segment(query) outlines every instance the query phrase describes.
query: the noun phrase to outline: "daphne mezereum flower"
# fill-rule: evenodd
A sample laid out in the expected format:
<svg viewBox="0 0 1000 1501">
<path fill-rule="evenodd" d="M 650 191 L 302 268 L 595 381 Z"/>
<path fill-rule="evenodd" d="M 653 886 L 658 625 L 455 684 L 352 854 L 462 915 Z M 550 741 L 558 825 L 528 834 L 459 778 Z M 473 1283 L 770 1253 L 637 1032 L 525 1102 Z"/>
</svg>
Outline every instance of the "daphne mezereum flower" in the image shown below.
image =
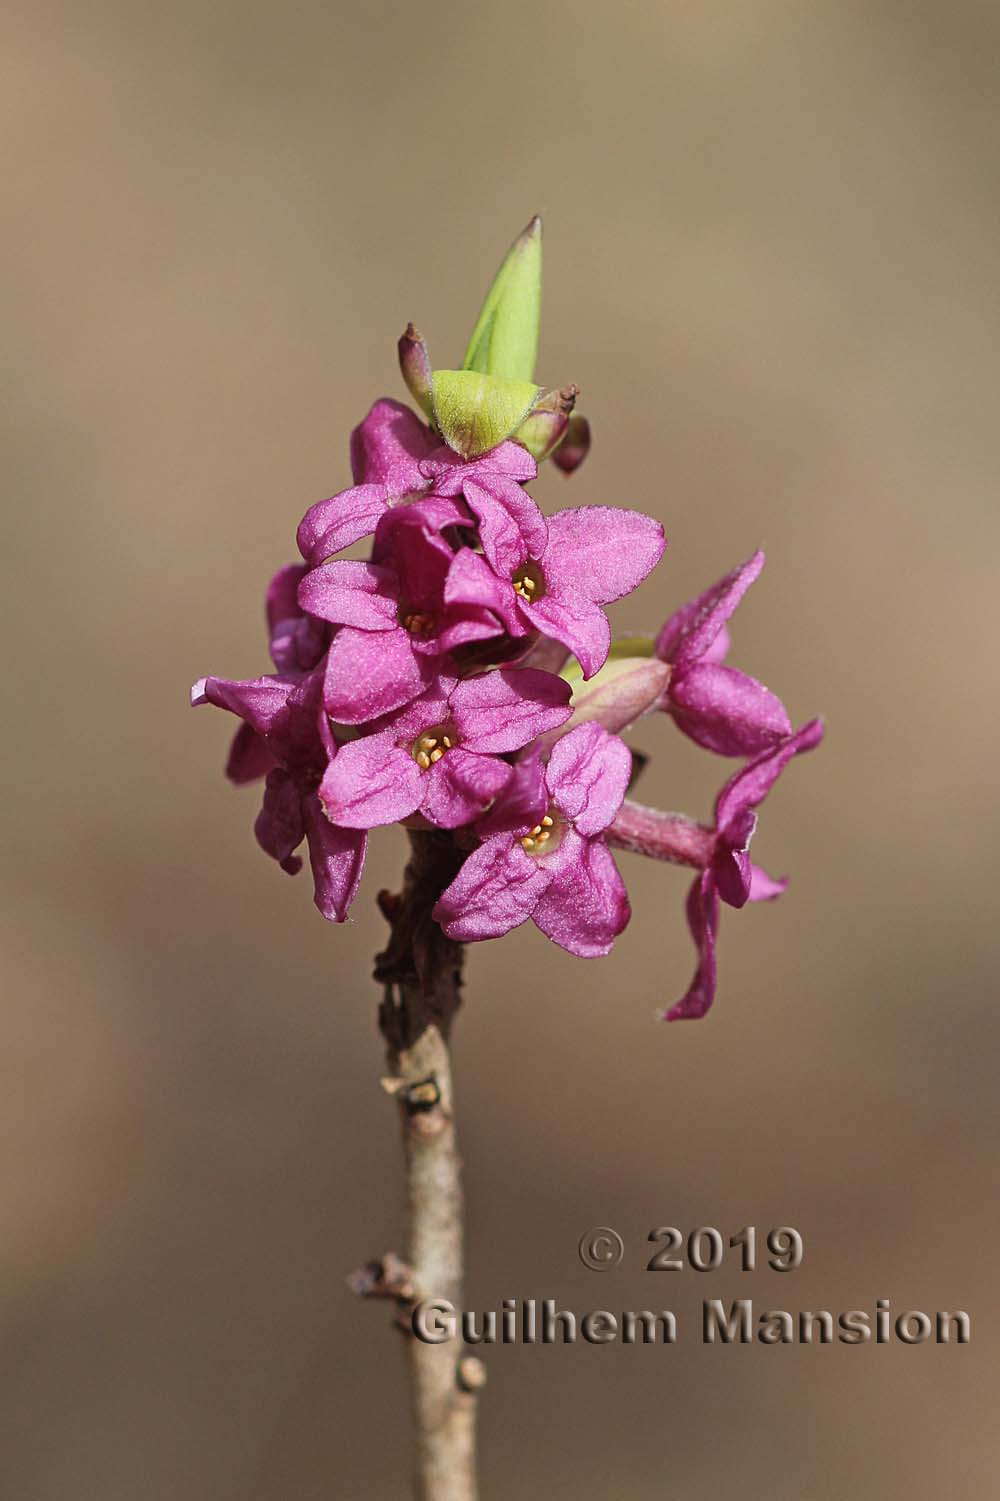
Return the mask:
<svg viewBox="0 0 1000 1501">
<path fill-rule="evenodd" d="M 536 503 L 521 486 L 537 476 L 537 465 L 533 457 L 516 442 L 506 441 L 480 458 L 466 461 L 444 447 L 421 465 L 422 472 L 434 480 L 434 495 L 464 498 L 478 527 L 478 534 L 484 555 L 494 572 L 509 577 L 528 553 L 543 554 L 547 540 L 547 524 Z"/>
<path fill-rule="evenodd" d="M 603 606 L 627 595 L 641 583 L 661 557 L 666 543 L 660 523 L 641 513 L 607 506 L 589 506 L 561 511 L 548 519 L 546 546 L 533 555 L 524 540 L 508 558 L 509 573 L 497 574 L 485 558 L 468 548 L 461 549 L 452 562 L 443 596 L 452 606 L 490 610 L 514 637 L 538 633 L 564 644 L 576 657 L 587 679 L 597 672 L 608 657 L 611 630 Z"/>
<path fill-rule="evenodd" d="M 440 439 L 409 409 L 395 401 L 384 398 L 377 401 L 351 435 L 350 449 L 354 486 L 311 506 L 298 526 L 297 541 L 301 554 L 312 566 L 373 533 L 382 515 L 391 505 L 426 492 L 431 484 L 420 468 L 421 462 L 440 449 Z"/>
<path fill-rule="evenodd" d="M 711 1007 L 716 988 L 715 942 L 718 926 L 720 900 L 738 909 L 749 901 L 774 899 L 787 888 L 787 879 L 775 880 L 750 860 L 749 846 L 757 824 L 756 810 L 788 763 L 796 755 L 815 748 L 823 739 L 822 721 L 814 720 L 756 756 L 727 781 L 716 800 L 712 827 L 687 818 L 628 802 L 623 804 L 607 834 L 612 845 L 668 862 L 696 867 L 699 873 L 689 891 L 686 908 L 688 923 L 699 955 L 695 974 L 685 996 L 665 1013 L 666 1020 L 699 1018 Z"/>
<path fill-rule="evenodd" d="M 441 532 L 466 520 L 454 500 L 432 497 L 386 511 L 377 525 L 371 562 L 331 561 L 307 573 L 299 586 L 299 605 L 307 612 L 342 628 L 335 633 L 328 657 L 324 695 L 330 717 L 343 724 L 363 724 L 401 707 L 421 695 L 444 665 L 440 659 L 457 646 L 502 635 L 502 625 L 490 611 L 476 604 L 448 603 L 443 590 L 455 553 Z"/>
<path fill-rule="evenodd" d="M 264 849 L 293 874 L 303 838 L 309 845 L 319 909 L 329 918 L 343 921 L 358 884 L 368 828 L 400 822 L 442 854 L 447 889 L 423 893 L 444 931 L 459 943 L 499 936 L 529 919 L 554 942 L 584 958 L 605 954 L 630 917 L 628 900 L 610 845 L 695 869 L 686 915 L 698 950 L 698 971 L 670 1018 L 704 1015 L 715 993 L 715 944 L 720 906 L 774 897 L 785 888 L 749 861 L 757 807 L 790 757 L 820 742 L 818 720 L 794 734 L 785 707 L 765 685 L 727 665 L 728 620 L 764 565 L 759 552 L 670 616 L 654 639 L 638 623 L 613 645 L 605 607 L 635 590 L 660 560 L 666 543 L 660 522 L 636 510 L 598 504 L 544 514 L 527 489 L 546 460 L 569 474 L 590 449 L 590 425 L 575 412 L 576 385 L 542 387 L 535 380 L 541 288 L 541 228 L 535 218 L 511 248 L 487 295 L 460 368 L 435 367 L 427 343 L 411 323 L 398 344 L 400 371 L 420 414 L 387 397 L 377 400 L 350 435 L 351 486 L 310 507 L 297 528 L 303 563 L 279 570 L 267 591 L 267 621 L 274 673 L 248 681 L 202 678 L 192 694 L 240 716 L 225 771 L 238 784 L 266 778 L 256 835 Z M 712 825 L 623 801 L 632 773 L 649 758 L 620 739 L 639 723 L 662 725 L 664 713 L 700 748 L 747 761 L 720 792 Z M 336 556 L 367 537 L 372 539 L 365 560 Z"/>
<path fill-rule="evenodd" d="M 703 593 L 673 613 L 664 624 L 656 640 L 655 655 L 672 668 L 662 705 L 684 733 L 704 748 L 725 755 L 755 755 L 791 734 L 791 724 L 783 703 L 756 679 L 722 663 L 729 646 L 727 623 L 745 593 L 760 574 L 766 557 L 760 550 Z"/>
<path fill-rule="evenodd" d="M 515 767 L 500 757 L 522 748 L 569 717 L 570 686 L 553 674 L 528 668 L 507 668 L 466 677 L 440 677 L 426 693 L 398 713 L 366 727 L 365 736 L 343 745 L 329 767 L 320 788 L 320 798 L 330 820 L 346 826 L 366 828 L 393 823 L 419 812 L 436 827 L 455 828 L 480 818 L 510 781 Z"/>
<path fill-rule="evenodd" d="M 236 714 L 266 749 L 271 763 L 266 775 L 263 804 L 254 827 L 257 842 L 289 874 L 297 874 L 303 862 L 295 852 L 305 838 L 313 874 L 315 902 L 324 918 L 343 923 L 356 893 L 364 865 L 367 837 L 363 831 L 336 826 L 325 816 L 318 797 L 318 785 L 337 748 L 322 703 L 322 667 L 303 675 L 270 675 L 253 680 L 235 681 L 210 677 L 199 680 L 192 689 L 192 704 L 210 703 Z"/>
<path fill-rule="evenodd" d="M 573 730 L 556 744 L 545 767 L 537 752 L 520 762 L 509 789 L 479 826 L 484 841 L 468 856 L 457 877 L 439 898 L 433 914 L 448 936 L 458 941 L 476 941 L 504 934 L 530 918 L 552 940 L 575 955 L 593 958 L 607 953 L 631 916 L 625 887 L 603 835 L 621 805 L 631 772 L 631 754 L 623 742 L 592 722 Z"/>
</svg>

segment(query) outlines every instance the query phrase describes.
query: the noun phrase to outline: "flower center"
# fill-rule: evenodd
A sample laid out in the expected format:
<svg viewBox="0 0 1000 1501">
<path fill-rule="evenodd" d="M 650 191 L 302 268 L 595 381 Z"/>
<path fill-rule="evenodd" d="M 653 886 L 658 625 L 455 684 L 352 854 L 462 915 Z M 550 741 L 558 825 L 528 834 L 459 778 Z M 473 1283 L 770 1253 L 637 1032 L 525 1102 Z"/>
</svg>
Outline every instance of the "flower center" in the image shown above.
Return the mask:
<svg viewBox="0 0 1000 1501">
<path fill-rule="evenodd" d="M 512 584 L 515 591 L 526 603 L 532 603 L 543 597 L 545 593 L 545 586 L 544 579 L 540 566 L 533 560 L 529 559 L 525 564 L 518 568 L 512 576 Z"/>
<path fill-rule="evenodd" d="M 413 742 L 410 752 L 422 771 L 427 771 L 443 757 L 446 752 L 456 744 L 455 732 L 449 726 L 438 726 L 424 732 Z"/>
<path fill-rule="evenodd" d="M 423 611 L 401 608 L 399 616 L 401 625 L 412 635 L 426 636 L 432 631 L 435 623 L 433 614 Z"/>
<path fill-rule="evenodd" d="M 520 841 L 523 849 L 530 855 L 537 855 L 542 853 L 551 839 L 554 831 L 554 819 L 547 813 Z"/>
</svg>

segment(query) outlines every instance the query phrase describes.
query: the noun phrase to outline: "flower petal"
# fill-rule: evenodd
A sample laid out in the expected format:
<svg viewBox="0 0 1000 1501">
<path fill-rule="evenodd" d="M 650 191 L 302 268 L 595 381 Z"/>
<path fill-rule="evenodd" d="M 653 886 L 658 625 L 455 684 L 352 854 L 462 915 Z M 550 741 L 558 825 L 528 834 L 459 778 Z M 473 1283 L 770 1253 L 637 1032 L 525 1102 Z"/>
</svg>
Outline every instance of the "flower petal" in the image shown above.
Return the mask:
<svg viewBox="0 0 1000 1501">
<path fill-rule="evenodd" d="M 548 587 L 561 591 L 564 587 L 595 604 L 605 604 L 621 598 L 636 588 L 660 560 L 666 544 L 661 523 L 639 512 L 607 506 L 586 506 L 562 511 L 548 519 L 548 545 L 542 561 Z"/>
<path fill-rule="evenodd" d="M 305 831 L 302 815 L 300 793 L 294 779 L 281 768 L 274 768 L 267 776 L 262 806 L 255 823 L 255 835 L 261 848 L 279 863 L 289 874 L 295 874 L 301 867 L 301 859 L 291 857 L 303 838 Z"/>
<path fill-rule="evenodd" d="M 325 564 L 308 572 L 299 587 L 299 602 L 302 608 L 320 619 L 369 631 L 387 631 L 398 624 L 399 597 L 396 576 L 391 569 L 359 561 L 340 561 Z"/>
<path fill-rule="evenodd" d="M 275 760 L 265 740 L 247 723 L 240 726 L 232 740 L 225 769 L 225 776 L 236 785 L 244 785 L 259 779 L 275 766 Z"/>
<path fill-rule="evenodd" d="M 329 921 L 344 922 L 357 891 L 365 863 L 368 836 L 362 831 L 335 827 L 324 815 L 316 794 L 302 799 L 302 810 L 314 883 L 314 902 L 321 914 Z"/>
<path fill-rule="evenodd" d="M 561 947 L 580 957 L 598 957 L 609 953 L 615 938 L 628 923 L 631 913 L 627 892 L 610 850 L 601 838 L 584 839 L 572 829 L 565 829 L 557 850 L 542 863 L 552 874 L 551 883 L 539 899 L 532 916 L 539 929 Z"/>
<path fill-rule="evenodd" d="M 506 440 L 493 449 L 471 461 L 463 460 L 457 453 L 445 446 L 441 446 L 432 457 L 421 464 L 421 472 L 435 481 L 434 492 L 446 495 L 456 495 L 460 493 L 467 477 L 481 483 L 483 476 L 500 475 L 519 482 L 528 482 L 537 477 L 537 464 L 531 455 L 519 444 L 510 440 Z"/>
<path fill-rule="evenodd" d="M 426 489 L 427 482 L 420 465 L 440 447 L 440 440 L 408 407 L 392 399 L 383 398 L 376 401 L 364 419 L 351 433 L 350 452 L 353 477 L 358 485 L 374 483 L 385 486 L 393 499 Z"/>
<path fill-rule="evenodd" d="M 783 894 L 789 883 L 787 878 L 772 878 L 759 866 L 751 864 L 751 874 L 749 898 L 750 902 L 772 900 Z"/>
<path fill-rule="evenodd" d="M 460 746 L 450 750 L 422 776 L 421 810 L 429 821 L 442 828 L 455 828 L 473 822 L 481 816 L 511 779 L 514 769 L 507 763 L 488 755 L 471 754 Z"/>
<path fill-rule="evenodd" d="M 758 681 L 732 668 L 702 660 L 673 675 L 669 691 L 669 702 L 672 716 L 679 728 L 700 746 L 722 755 L 753 756 L 771 747 L 792 732 L 791 722 L 780 699 Z"/>
<path fill-rule="evenodd" d="M 278 623 L 300 615 L 301 611 L 297 601 L 297 589 L 307 569 L 301 564 L 290 564 L 278 570 L 272 577 L 267 588 L 265 606 L 269 635 L 273 634 Z"/>
<path fill-rule="evenodd" d="M 477 827 L 483 838 L 498 832 L 526 832 L 535 826 L 548 808 L 548 793 L 545 785 L 544 770 L 539 750 L 534 747 L 514 763 L 512 776 L 493 807 L 480 821 Z"/>
<path fill-rule="evenodd" d="M 457 941 L 478 941 L 507 933 L 528 919 L 552 876 L 508 834 L 500 833 L 489 838 L 467 858 L 455 879 L 439 898 L 431 914 L 449 937 Z"/>
<path fill-rule="evenodd" d="M 400 627 L 390 631 L 370 632 L 344 627 L 336 633 L 328 654 L 324 687 L 324 700 L 327 711 L 335 721 L 344 724 L 364 723 L 406 705 L 424 691 L 433 675 L 433 659 L 420 656 L 413 651 L 410 635 Z"/>
<path fill-rule="evenodd" d="M 390 731 L 347 742 L 341 746 L 325 772 L 319 790 L 319 799 L 330 823 L 349 828 L 370 828 L 394 823 L 414 812 L 420 804 L 424 789 L 421 769 L 407 751 L 398 747 Z"/>
<path fill-rule="evenodd" d="M 278 727 L 284 719 L 289 697 L 298 684 L 296 679 L 274 675 L 269 675 L 251 680 L 227 680 L 211 677 L 200 679 L 191 689 L 191 701 L 194 707 L 207 702 L 240 716 L 258 734 L 265 736 Z"/>
<path fill-rule="evenodd" d="M 814 719 L 773 747 L 763 752 L 741 769 L 725 784 L 715 803 L 716 828 L 723 833 L 736 823 L 745 811 L 756 807 L 763 801 L 786 765 L 797 754 L 813 749 L 821 742 L 823 735 L 822 720 Z"/>
<path fill-rule="evenodd" d="M 467 479 L 463 489 L 466 501 L 479 523 L 479 534 L 484 553 L 490 565 L 499 575 L 509 576 L 524 563 L 529 554 L 539 558 L 545 550 L 547 538 L 546 522 L 535 501 L 515 482 L 493 477 L 489 482 L 480 484 Z"/>
<path fill-rule="evenodd" d="M 296 537 L 300 552 L 310 566 L 314 566 L 358 540 L 372 534 L 389 501 L 389 491 L 385 484 L 360 484 L 310 506 L 298 527 Z"/>
<path fill-rule="evenodd" d="M 523 636 L 528 632 L 517 606 L 517 597 L 511 583 L 493 573 L 484 558 L 469 548 L 460 548 L 451 562 L 444 590 L 444 599 L 448 606 L 468 606 L 492 611 L 510 635 Z"/>
<path fill-rule="evenodd" d="M 721 631 L 764 566 L 765 554 L 759 551 L 693 600 L 683 606 L 668 618 L 657 637 L 655 654 L 679 668 L 688 666 L 710 652 Z"/>
<path fill-rule="evenodd" d="M 632 770 L 631 754 L 623 741 L 605 731 L 598 723 L 590 722 L 576 728 L 556 743 L 546 768 L 545 779 L 552 800 L 572 822 L 581 835 L 594 835 L 610 825 L 623 800 Z"/>
<path fill-rule="evenodd" d="M 588 679 L 601 669 L 607 659 L 610 646 L 610 625 L 602 607 L 565 592 L 559 596 L 549 593 L 522 609 L 522 617 L 543 634 L 563 643 L 573 652 L 580 664 L 584 677 Z"/>
<path fill-rule="evenodd" d="M 450 702 L 455 724 L 465 748 L 481 753 L 503 753 L 521 749 L 541 733 L 565 722 L 569 715 L 570 687 L 564 680 L 550 673 L 528 668 L 495 670 L 464 679 L 452 693 Z"/>
<path fill-rule="evenodd" d="M 664 1020 L 697 1019 L 703 1016 L 712 1005 L 716 989 L 716 939 L 719 917 L 719 902 L 711 872 L 705 871 L 696 878 L 689 891 L 686 905 L 687 921 L 699 957 L 695 973 L 685 995 L 664 1014 Z"/>
</svg>

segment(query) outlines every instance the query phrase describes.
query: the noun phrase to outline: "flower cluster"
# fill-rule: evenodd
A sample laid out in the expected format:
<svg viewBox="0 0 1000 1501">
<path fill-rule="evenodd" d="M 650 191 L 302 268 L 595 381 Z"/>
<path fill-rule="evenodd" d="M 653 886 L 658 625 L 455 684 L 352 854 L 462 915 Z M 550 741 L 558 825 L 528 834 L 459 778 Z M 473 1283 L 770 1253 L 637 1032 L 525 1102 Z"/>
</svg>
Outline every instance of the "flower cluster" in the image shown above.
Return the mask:
<svg viewBox="0 0 1000 1501">
<path fill-rule="evenodd" d="M 686 913 L 697 951 L 695 978 L 667 1018 L 703 1016 L 714 996 L 719 908 L 772 897 L 785 889 L 751 862 L 748 851 L 760 804 L 787 762 L 822 738 L 818 720 L 795 732 L 780 700 L 762 684 L 726 664 L 729 618 L 764 564 L 760 552 L 668 618 L 658 635 L 612 643 L 606 606 L 632 592 L 658 563 L 666 543 L 659 522 L 637 511 L 605 506 L 570 507 L 546 518 L 526 488 L 550 452 L 568 475 L 586 454 L 590 430 L 571 414 L 576 387 L 547 393 L 504 375 L 433 371 L 412 325 L 399 343 L 402 370 L 428 421 L 391 399 L 378 400 L 351 436 L 353 486 L 311 507 L 297 529 L 302 563 L 281 568 L 268 587 L 266 607 L 273 672 L 247 682 L 204 677 L 193 688 L 193 702 L 221 706 L 241 719 L 225 770 L 235 784 L 265 779 L 256 840 L 287 872 L 297 873 L 306 842 L 318 909 L 329 920 L 344 922 L 359 885 L 369 830 L 389 824 L 448 831 L 463 861 L 434 907 L 434 919 L 456 942 L 498 937 L 529 919 L 553 941 L 580 957 L 604 956 L 630 919 L 629 901 L 611 848 L 629 850 L 694 869 Z M 701 748 L 745 763 L 722 787 L 710 825 L 642 806 L 625 797 L 641 765 L 620 736 L 645 715 L 664 715 Z M 499 348 L 484 311 L 474 350 Z M 339 556 L 370 538 L 366 559 Z"/>
</svg>

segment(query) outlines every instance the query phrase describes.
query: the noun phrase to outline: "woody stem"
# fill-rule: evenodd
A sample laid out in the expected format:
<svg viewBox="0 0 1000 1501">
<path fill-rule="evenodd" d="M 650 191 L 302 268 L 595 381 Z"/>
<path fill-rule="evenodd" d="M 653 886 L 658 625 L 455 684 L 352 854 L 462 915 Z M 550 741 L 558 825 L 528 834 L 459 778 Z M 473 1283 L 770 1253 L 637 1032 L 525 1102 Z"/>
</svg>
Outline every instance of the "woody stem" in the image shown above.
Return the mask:
<svg viewBox="0 0 1000 1501">
<path fill-rule="evenodd" d="M 377 961 L 375 975 L 386 987 L 378 1021 L 386 1043 L 390 1077 L 384 1083 L 397 1100 L 402 1128 L 407 1191 L 409 1253 L 404 1296 L 397 1298 L 408 1312 L 419 1299 L 446 1299 L 458 1310 L 462 1305 L 463 1253 L 463 1204 L 460 1157 L 457 1152 L 448 1032 L 459 1003 L 463 948 L 447 939 L 429 916 L 435 900 L 460 867 L 461 855 L 449 835 L 411 830 L 412 853 L 400 897 L 381 896 L 380 901 L 391 928 L 390 942 Z M 415 1336 L 406 1319 L 406 1350 L 411 1378 L 415 1435 L 414 1495 L 421 1501 L 476 1501 L 475 1424 L 478 1389 L 484 1378 L 483 1366 L 452 1343 L 429 1344 Z"/>
</svg>

